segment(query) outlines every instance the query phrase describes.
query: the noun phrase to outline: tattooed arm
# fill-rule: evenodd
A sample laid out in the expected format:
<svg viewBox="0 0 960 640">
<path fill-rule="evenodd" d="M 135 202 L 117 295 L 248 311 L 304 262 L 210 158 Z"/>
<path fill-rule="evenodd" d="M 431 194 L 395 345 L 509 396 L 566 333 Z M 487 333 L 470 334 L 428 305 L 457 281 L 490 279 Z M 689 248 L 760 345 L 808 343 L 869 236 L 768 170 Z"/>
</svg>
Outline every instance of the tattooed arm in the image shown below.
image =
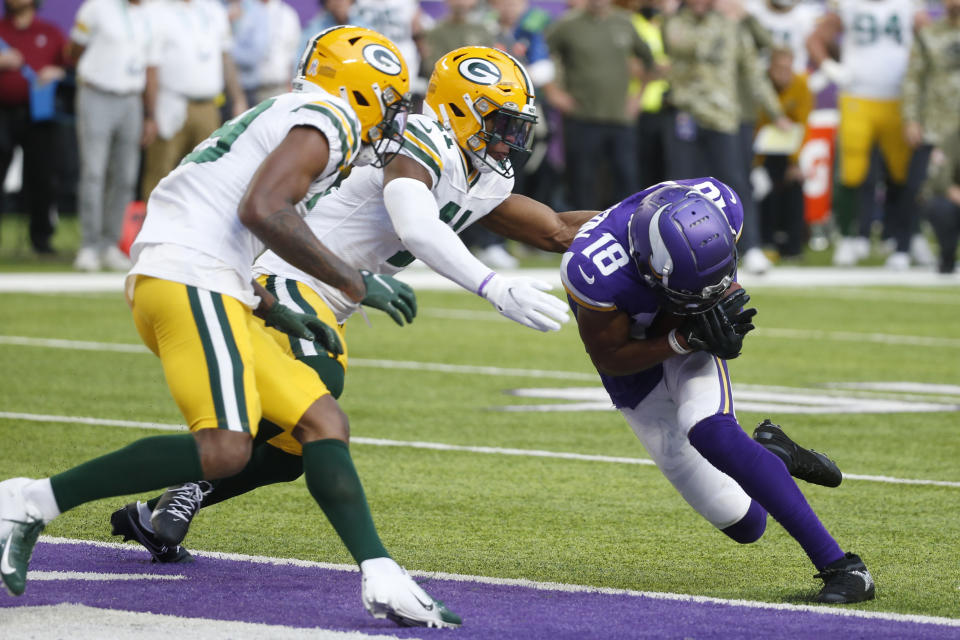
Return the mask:
<svg viewBox="0 0 960 640">
<path fill-rule="evenodd" d="M 344 292 L 348 297 L 357 302 L 364 298 L 366 290 L 361 274 L 328 250 L 316 237 L 295 210 L 295 205 L 305 196 L 312 181 L 324 171 L 328 160 L 328 148 L 325 136 L 315 127 L 299 126 L 292 129 L 281 144 L 264 160 L 253 177 L 239 206 L 240 221 L 254 233 L 266 246 L 290 264 Z"/>
</svg>

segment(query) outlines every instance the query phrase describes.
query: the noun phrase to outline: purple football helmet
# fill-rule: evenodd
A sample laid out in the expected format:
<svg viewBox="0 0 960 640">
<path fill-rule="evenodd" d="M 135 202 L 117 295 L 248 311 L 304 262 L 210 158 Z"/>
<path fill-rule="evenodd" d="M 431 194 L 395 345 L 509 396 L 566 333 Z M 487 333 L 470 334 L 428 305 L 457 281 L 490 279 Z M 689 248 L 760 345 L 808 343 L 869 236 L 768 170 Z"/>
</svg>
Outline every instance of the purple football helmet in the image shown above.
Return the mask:
<svg viewBox="0 0 960 640">
<path fill-rule="evenodd" d="M 645 282 L 662 297 L 674 313 L 687 314 L 702 312 L 717 304 L 734 279 L 737 263 L 736 235 L 724 213 L 708 198 L 695 189 L 679 185 L 666 185 L 645 196 L 629 220 L 628 227 L 631 254 Z"/>
</svg>

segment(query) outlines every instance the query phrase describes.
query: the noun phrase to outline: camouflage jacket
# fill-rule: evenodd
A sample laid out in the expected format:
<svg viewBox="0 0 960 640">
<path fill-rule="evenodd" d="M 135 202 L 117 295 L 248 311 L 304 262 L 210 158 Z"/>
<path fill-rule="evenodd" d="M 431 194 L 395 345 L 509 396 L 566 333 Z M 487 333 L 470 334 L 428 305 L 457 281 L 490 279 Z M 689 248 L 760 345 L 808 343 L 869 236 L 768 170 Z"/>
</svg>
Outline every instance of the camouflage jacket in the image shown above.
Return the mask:
<svg viewBox="0 0 960 640">
<path fill-rule="evenodd" d="M 738 79 L 742 77 L 760 106 L 774 118 L 782 114 L 775 92 L 762 70 L 756 49 L 747 31 L 738 23 L 713 10 L 699 19 L 691 11 L 683 9 L 664 24 L 664 45 L 671 62 L 668 78 L 671 87 L 669 97 L 671 104 L 680 110 L 689 112 L 700 127 L 731 133 L 737 130 L 741 119 L 741 102 L 738 92 Z"/>
<path fill-rule="evenodd" d="M 953 184 L 960 185 L 960 132 L 955 132 L 950 136 L 943 139 L 943 144 L 933 150 L 928 169 L 927 180 L 923 188 L 923 197 L 928 198 L 944 195 L 949 187 Z"/>
<path fill-rule="evenodd" d="M 911 49 L 908 70 L 903 83 L 903 101 L 902 105 L 904 121 L 921 123 L 925 130 L 927 143 L 937 144 L 960 127 L 960 26 L 952 26 L 943 19 L 918 32 Z"/>
</svg>

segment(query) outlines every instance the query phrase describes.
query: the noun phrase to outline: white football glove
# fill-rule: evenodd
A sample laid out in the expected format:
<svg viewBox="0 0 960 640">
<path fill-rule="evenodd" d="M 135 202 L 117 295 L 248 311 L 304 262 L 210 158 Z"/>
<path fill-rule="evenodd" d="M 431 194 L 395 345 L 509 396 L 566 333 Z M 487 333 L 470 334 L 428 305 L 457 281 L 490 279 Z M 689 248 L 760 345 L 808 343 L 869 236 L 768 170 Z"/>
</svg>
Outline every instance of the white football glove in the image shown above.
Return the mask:
<svg viewBox="0 0 960 640">
<path fill-rule="evenodd" d="M 569 321 L 569 307 L 558 298 L 543 292 L 553 289 L 551 285 L 538 279 L 527 277 L 510 278 L 495 274 L 486 285 L 482 295 L 504 316 L 527 327 L 541 331 L 558 331 L 562 324 Z"/>
<path fill-rule="evenodd" d="M 852 80 L 852 73 L 842 64 L 830 58 L 826 58 L 820 65 L 819 70 L 840 90 L 844 89 Z"/>
</svg>

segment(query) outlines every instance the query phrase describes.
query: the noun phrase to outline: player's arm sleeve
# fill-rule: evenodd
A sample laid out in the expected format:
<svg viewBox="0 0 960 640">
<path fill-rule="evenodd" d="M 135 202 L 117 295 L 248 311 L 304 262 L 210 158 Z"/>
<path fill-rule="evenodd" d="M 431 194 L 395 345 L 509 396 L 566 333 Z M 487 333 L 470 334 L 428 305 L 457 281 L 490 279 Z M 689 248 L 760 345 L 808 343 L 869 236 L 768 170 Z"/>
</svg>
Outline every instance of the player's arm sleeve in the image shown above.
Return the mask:
<svg viewBox="0 0 960 640">
<path fill-rule="evenodd" d="M 563 256 L 561 264 L 561 281 L 569 297 L 579 306 L 596 311 L 617 311 L 616 303 L 596 287 L 598 275 L 591 262 L 583 260 L 583 256 L 576 251 L 567 251 Z"/>
<path fill-rule="evenodd" d="M 98 15 L 97 4 L 88 0 L 81 5 L 78 10 L 72 27 L 70 33 L 70 39 L 75 43 L 84 47 L 88 45 L 96 31 L 98 24 Z"/>
<path fill-rule="evenodd" d="M 289 122 L 290 127 L 301 125 L 311 126 L 321 131 L 327 139 L 329 150 L 329 161 L 323 175 L 329 175 L 344 168 L 352 161 L 360 147 L 360 126 L 356 116 L 339 101 L 325 99 L 301 105 L 290 113 Z"/>
<path fill-rule="evenodd" d="M 902 89 L 902 113 L 904 122 L 921 122 L 922 98 L 925 77 L 927 57 L 923 33 L 921 32 L 915 36 L 910 52 L 907 71 L 904 78 Z"/>
<path fill-rule="evenodd" d="M 405 248 L 435 271 L 469 291 L 476 293 L 486 277 L 493 271 L 473 256 L 454 231 L 441 220 L 438 205 L 433 194 L 421 180 L 402 177 L 389 181 L 383 189 L 384 203 L 395 231 Z"/>
<path fill-rule="evenodd" d="M 431 177 L 431 188 L 438 184 L 443 171 L 444 161 L 440 146 L 444 144 L 440 130 L 436 128 L 427 133 L 417 122 L 409 121 L 404 131 L 404 143 L 399 153 L 411 159 L 425 168 Z"/>
</svg>

